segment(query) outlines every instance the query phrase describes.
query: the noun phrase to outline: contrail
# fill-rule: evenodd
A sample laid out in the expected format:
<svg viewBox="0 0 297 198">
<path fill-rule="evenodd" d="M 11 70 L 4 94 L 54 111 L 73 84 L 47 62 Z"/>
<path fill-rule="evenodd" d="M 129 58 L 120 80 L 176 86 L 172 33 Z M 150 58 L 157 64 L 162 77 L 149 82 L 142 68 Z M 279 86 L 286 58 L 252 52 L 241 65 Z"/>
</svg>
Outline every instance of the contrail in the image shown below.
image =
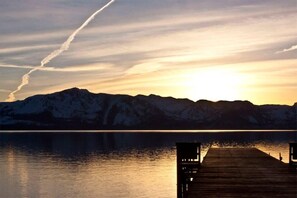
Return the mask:
<svg viewBox="0 0 297 198">
<path fill-rule="evenodd" d="M 17 65 L 5 64 L 0 64 L 0 67 L 3 68 L 12 68 L 27 69 L 33 69 L 36 67 L 32 66 L 21 66 Z"/>
<path fill-rule="evenodd" d="M 85 65 L 82 67 L 78 67 L 78 66 L 62 68 L 54 67 L 44 67 L 40 68 L 39 66 L 38 70 L 42 71 L 59 72 L 73 72 L 90 71 L 94 71 L 101 70 L 106 67 L 110 65 L 106 64 L 104 65 L 100 65 L 96 64 L 96 66 L 88 65 L 87 66 Z M 0 64 L 0 68 L 9 68 L 26 69 L 26 70 L 30 69 L 32 70 L 36 68 L 36 66 L 22 66 L 16 65 Z"/>
<path fill-rule="evenodd" d="M 22 80 L 20 84 L 17 88 L 17 89 L 11 92 L 6 100 L 7 102 L 15 101 L 15 94 L 20 91 L 23 87 L 29 83 L 30 75 L 32 73 L 41 68 L 42 68 L 53 59 L 58 56 L 63 52 L 69 49 L 69 47 L 72 41 L 74 40 L 75 36 L 93 20 L 95 16 L 101 12 L 115 1 L 116 0 L 110 0 L 108 3 L 98 10 L 91 15 L 82 25 L 71 34 L 65 42 L 61 45 L 59 49 L 55 50 L 52 52 L 41 61 L 41 65 L 36 67 L 32 69 L 27 73 L 22 76 Z"/>
</svg>

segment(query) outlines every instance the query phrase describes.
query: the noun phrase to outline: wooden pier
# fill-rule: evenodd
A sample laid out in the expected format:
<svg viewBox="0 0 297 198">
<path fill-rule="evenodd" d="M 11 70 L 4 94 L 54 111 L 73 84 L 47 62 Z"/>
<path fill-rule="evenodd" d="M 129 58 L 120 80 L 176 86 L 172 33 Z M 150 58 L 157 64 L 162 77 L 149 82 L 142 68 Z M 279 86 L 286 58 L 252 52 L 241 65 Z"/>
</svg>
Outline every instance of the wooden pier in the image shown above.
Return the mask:
<svg viewBox="0 0 297 198">
<path fill-rule="evenodd" d="M 181 197 L 187 197 L 191 198 L 198 197 L 258 197 L 288 197 L 297 198 L 297 176 L 296 169 L 291 167 L 288 165 L 255 148 L 210 148 L 201 165 L 201 167 L 188 186 L 188 191 Z"/>
</svg>

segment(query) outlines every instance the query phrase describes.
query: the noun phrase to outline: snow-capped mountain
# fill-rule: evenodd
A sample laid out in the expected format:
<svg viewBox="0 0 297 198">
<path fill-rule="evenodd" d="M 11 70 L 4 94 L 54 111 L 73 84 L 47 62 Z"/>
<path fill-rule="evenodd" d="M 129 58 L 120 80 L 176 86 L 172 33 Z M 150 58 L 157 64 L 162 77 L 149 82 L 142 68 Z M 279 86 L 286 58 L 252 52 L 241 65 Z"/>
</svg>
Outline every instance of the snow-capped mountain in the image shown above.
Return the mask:
<svg viewBox="0 0 297 198">
<path fill-rule="evenodd" d="M 30 97 L 22 101 L 18 101 L 10 103 L 0 103 L 0 129 L 295 129 L 297 120 L 296 116 L 297 112 L 297 102 L 294 106 L 280 105 L 266 105 L 258 106 L 246 101 L 233 101 L 235 102 L 224 101 L 214 102 L 202 100 L 196 102 L 186 99 L 177 99 L 170 97 L 162 97 L 154 95 L 145 96 L 139 95 L 134 97 L 125 95 L 95 94 L 83 89 L 74 88 L 47 95 L 38 95 Z"/>
</svg>

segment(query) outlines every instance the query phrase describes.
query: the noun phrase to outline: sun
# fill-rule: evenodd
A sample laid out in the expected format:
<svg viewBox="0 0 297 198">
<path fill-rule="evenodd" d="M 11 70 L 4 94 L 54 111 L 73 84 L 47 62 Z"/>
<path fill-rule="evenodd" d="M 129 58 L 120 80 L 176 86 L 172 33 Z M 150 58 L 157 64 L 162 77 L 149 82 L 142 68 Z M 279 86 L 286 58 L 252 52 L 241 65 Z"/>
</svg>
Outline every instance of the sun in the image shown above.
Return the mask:
<svg viewBox="0 0 297 198">
<path fill-rule="evenodd" d="M 214 101 L 223 100 L 237 100 L 241 98 L 241 94 L 242 86 L 244 83 L 244 78 L 239 72 L 222 69 L 203 69 L 196 71 L 186 75 L 185 83 L 186 87 L 186 95 L 193 100 L 205 99 Z"/>
</svg>

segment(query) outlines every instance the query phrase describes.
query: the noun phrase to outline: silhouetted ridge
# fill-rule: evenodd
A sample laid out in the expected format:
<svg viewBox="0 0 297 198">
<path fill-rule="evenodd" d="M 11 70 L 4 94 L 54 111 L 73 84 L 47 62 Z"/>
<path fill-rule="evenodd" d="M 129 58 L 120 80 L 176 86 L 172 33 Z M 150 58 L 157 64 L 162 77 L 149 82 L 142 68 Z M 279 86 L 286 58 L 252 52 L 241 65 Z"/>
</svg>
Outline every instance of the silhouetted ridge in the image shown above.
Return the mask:
<svg viewBox="0 0 297 198">
<path fill-rule="evenodd" d="M 18 101 L 10 103 L 0 103 L 0 129 L 295 129 L 296 125 L 296 102 L 294 106 L 282 105 L 254 105 L 248 101 L 221 101 L 215 102 L 204 100 L 200 100 L 196 102 L 186 99 L 178 99 L 171 97 L 163 97 L 152 94 L 148 96 L 140 95 L 133 97 L 128 95 L 94 94 L 85 89 L 73 88 L 46 95 L 38 95 L 30 97 L 22 101 Z"/>
</svg>

